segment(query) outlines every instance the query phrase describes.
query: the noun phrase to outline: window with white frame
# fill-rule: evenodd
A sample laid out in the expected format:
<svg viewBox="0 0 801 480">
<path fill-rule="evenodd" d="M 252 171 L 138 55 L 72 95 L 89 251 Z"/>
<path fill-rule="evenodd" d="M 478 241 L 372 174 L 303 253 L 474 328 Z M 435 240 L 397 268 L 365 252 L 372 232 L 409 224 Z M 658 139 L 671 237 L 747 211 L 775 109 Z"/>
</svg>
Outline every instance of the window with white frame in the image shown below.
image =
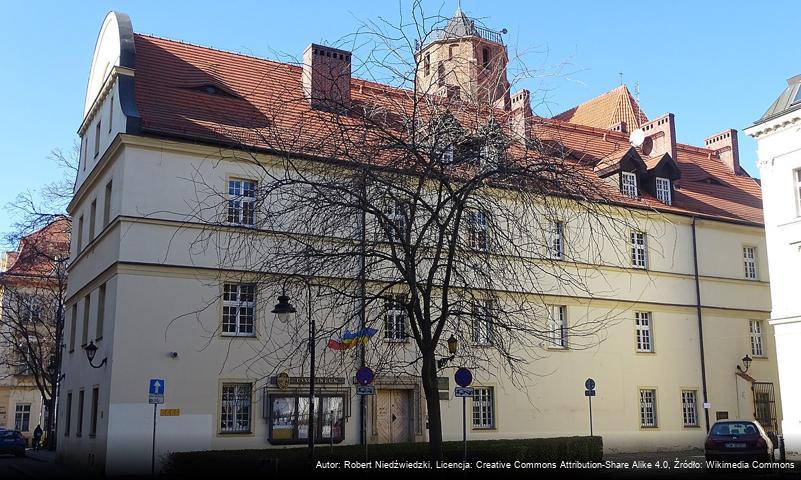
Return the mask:
<svg viewBox="0 0 801 480">
<path fill-rule="evenodd" d="M 549 230 L 549 236 L 547 244 L 548 248 L 548 254 L 551 259 L 563 259 L 564 255 L 563 223 L 564 222 L 557 221 L 551 222 Z"/>
<path fill-rule="evenodd" d="M 758 320 L 749 320 L 749 328 L 751 347 L 751 353 L 753 356 L 760 357 L 765 356 L 762 322 Z"/>
<path fill-rule="evenodd" d="M 480 165 L 490 165 L 497 164 L 499 156 L 498 150 L 495 146 L 487 144 L 483 144 L 480 149 Z"/>
<path fill-rule="evenodd" d="M 656 397 L 656 390 L 652 389 L 640 389 L 640 426 L 647 428 L 657 426 Z"/>
<path fill-rule="evenodd" d="M 796 199 L 797 216 L 801 216 L 801 169 L 795 169 L 793 172 L 794 188 Z"/>
<path fill-rule="evenodd" d="M 255 331 L 254 327 L 255 319 L 255 284 L 247 284 L 225 283 L 223 287 L 222 333 L 224 336 L 255 336 Z"/>
<path fill-rule="evenodd" d="M 16 404 L 15 411 L 15 430 L 26 432 L 30 430 L 30 425 L 31 405 L 29 402 L 24 404 Z"/>
<path fill-rule="evenodd" d="M 406 295 L 393 295 L 385 300 L 385 331 L 384 339 L 390 341 L 402 341 L 406 340 Z"/>
<path fill-rule="evenodd" d="M 222 387 L 222 395 L 220 419 L 220 433 L 250 433 L 251 429 L 251 416 L 252 398 L 251 393 L 252 385 L 249 383 L 225 383 Z"/>
<path fill-rule="evenodd" d="M 240 225 L 251 226 L 255 225 L 255 213 L 257 182 L 252 180 L 232 179 L 228 183 L 228 206 L 227 219 L 228 223 Z"/>
<path fill-rule="evenodd" d="M 406 234 L 407 220 L 405 206 L 399 202 L 391 202 L 384 206 L 384 214 L 388 222 L 387 228 L 389 241 L 394 242 L 402 241 Z"/>
<path fill-rule="evenodd" d="M 658 200 L 668 205 L 672 205 L 672 199 L 671 184 L 669 178 L 657 177 L 656 180 L 656 196 Z"/>
<path fill-rule="evenodd" d="M 746 279 L 757 279 L 756 258 L 756 247 L 743 247 L 744 274 Z"/>
<path fill-rule="evenodd" d="M 638 352 L 653 352 L 653 341 L 651 315 L 650 312 L 635 312 L 636 344 Z"/>
<path fill-rule="evenodd" d="M 557 348 L 567 348 L 568 344 L 567 306 L 562 306 L 553 305 L 548 307 L 548 327 L 550 347 Z"/>
<path fill-rule="evenodd" d="M 683 425 L 686 427 L 694 427 L 699 425 L 697 411 L 697 394 L 696 390 L 682 390 L 682 407 Z"/>
<path fill-rule="evenodd" d="M 643 232 L 637 231 L 633 231 L 630 233 L 631 253 L 631 258 L 632 266 L 639 268 L 646 268 L 647 266 L 646 234 Z"/>
<path fill-rule="evenodd" d="M 453 144 L 449 144 L 442 153 L 441 158 L 441 163 L 444 167 L 448 167 L 452 165 L 454 161 L 454 148 Z"/>
<path fill-rule="evenodd" d="M 494 391 L 494 387 L 474 387 L 472 425 L 474 429 L 491 429 L 495 427 Z"/>
<path fill-rule="evenodd" d="M 621 172 L 621 192 L 625 195 L 631 198 L 638 198 L 637 176 L 635 173 L 627 172 Z"/>
<path fill-rule="evenodd" d="M 470 235 L 469 239 L 470 249 L 487 252 L 489 244 L 488 235 L 489 226 L 487 217 L 485 213 L 481 211 L 471 211 L 469 217 L 469 231 Z"/>
<path fill-rule="evenodd" d="M 471 303 L 472 323 L 472 339 L 474 344 L 479 345 L 492 345 L 493 323 L 491 310 L 492 306 L 491 301 L 487 300 L 476 300 Z"/>
</svg>

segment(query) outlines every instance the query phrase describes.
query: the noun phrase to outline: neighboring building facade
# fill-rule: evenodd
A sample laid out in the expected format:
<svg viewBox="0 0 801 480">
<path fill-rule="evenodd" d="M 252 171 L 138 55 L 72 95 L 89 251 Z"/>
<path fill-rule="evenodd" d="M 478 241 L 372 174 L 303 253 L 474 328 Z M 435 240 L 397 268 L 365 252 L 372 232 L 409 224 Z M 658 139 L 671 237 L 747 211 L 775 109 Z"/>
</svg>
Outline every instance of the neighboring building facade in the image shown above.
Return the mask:
<svg viewBox="0 0 801 480">
<path fill-rule="evenodd" d="M 17 250 L 5 253 L 0 261 L 0 427 L 20 430 L 30 446 L 34 430 L 39 424 L 46 433 L 47 405 L 34 375 L 42 359 L 47 363 L 55 351 L 56 342 L 53 318 L 57 313 L 58 300 L 66 277 L 60 277 L 56 263 L 50 260 L 55 255 L 67 255 L 69 247 L 69 221 L 58 220 L 22 239 Z"/>
<path fill-rule="evenodd" d="M 225 135 L 244 121 L 273 121 L 281 95 L 299 95 L 305 87 L 300 67 L 134 33 L 128 16 L 112 12 L 106 17 L 97 42 L 87 90 L 79 174 L 69 211 L 74 221 L 64 358 L 65 378 L 60 397 L 59 458 L 115 474 L 148 470 L 154 408 L 147 403 L 148 378 L 166 379 L 164 408 L 181 410 L 178 416 L 158 416 L 156 454 L 161 460 L 168 451 L 257 448 L 306 442 L 302 415 L 309 374 L 292 370 L 286 383 L 253 356 L 265 336 L 276 334 L 271 308 L 279 292 L 251 290 L 252 286 L 225 279 L 238 272 L 220 270 L 216 256 L 193 250 L 201 226 L 187 221 L 186 200 L 198 192 L 186 179 L 190 172 L 222 195 L 252 188 L 248 167 L 226 146 Z M 594 298 L 572 297 L 557 285 L 547 299 L 555 323 L 614 311 L 622 321 L 609 325 L 603 343 L 586 350 L 572 349 L 557 339 L 543 346 L 537 376 L 521 391 L 491 369 L 476 374 L 476 396 L 469 401 L 472 439 L 581 435 L 588 432 L 584 379 L 592 376 L 599 386 L 593 407 L 596 432 L 609 452 L 702 447 L 706 426 L 701 352 L 703 348 L 709 418 L 758 418 L 774 430 L 782 417 L 772 325 L 767 322 L 771 309 L 759 184 L 739 167 L 735 131 L 712 136 L 702 148 L 677 143 L 672 113 L 649 121 L 624 86 L 577 108 L 587 113 L 576 119 L 533 117 L 527 93 L 482 89 L 478 71 L 450 69 L 436 83 L 446 98 L 480 98 L 516 115 L 523 133 L 557 141 L 593 165 L 600 182 L 626 194 L 643 231 L 620 232 L 621 245 L 632 252 L 631 260 L 596 267 L 603 271 Z M 367 434 L 370 442 L 426 441 L 426 408 L 418 378 L 377 378 L 377 394 L 367 402 Z M 441 63 L 459 56 L 476 61 L 505 83 L 506 50 L 499 33 L 480 30 L 459 10 L 441 36 L 420 49 L 419 83 L 431 82 Z M 322 442 L 359 443 L 362 416 L 351 380 L 325 376 L 325 364 L 318 365 L 321 412 L 318 434 Z M 445 439 L 461 438 L 461 403 L 454 400 L 452 379 L 441 391 Z M 377 84 L 349 78 L 339 88 L 337 101 L 355 99 Z M 574 232 L 565 224 L 564 250 L 586 241 L 587 232 Z M 329 52 L 328 59 L 350 62 L 350 53 L 315 46 L 306 53 Z M 94 364 L 107 360 L 103 368 L 91 368 L 82 347 L 93 342 L 99 348 Z M 634 148 L 628 141 L 634 126 L 642 128 L 646 141 Z M 242 308 L 250 321 L 237 320 L 231 331 L 230 306 Z M 755 359 L 746 373 L 735 369 L 745 353 Z M 258 156 L 268 166 L 276 160 L 266 150 Z M 398 328 L 394 315 L 383 328 Z M 265 94 L 249 96 L 256 84 Z M 393 336 L 382 332 L 372 342 Z"/>
<path fill-rule="evenodd" d="M 782 402 L 784 406 L 783 430 L 787 451 L 801 452 L 801 388 L 797 379 L 797 370 L 801 362 L 801 302 L 798 297 L 799 273 L 801 269 L 801 75 L 788 79 L 786 88 L 763 116 L 744 132 L 757 140 L 758 164 L 760 168 L 768 249 L 768 259 L 772 278 L 771 287 L 772 309 L 770 323 L 774 328 L 776 339 L 776 352 L 782 384 Z"/>
</svg>

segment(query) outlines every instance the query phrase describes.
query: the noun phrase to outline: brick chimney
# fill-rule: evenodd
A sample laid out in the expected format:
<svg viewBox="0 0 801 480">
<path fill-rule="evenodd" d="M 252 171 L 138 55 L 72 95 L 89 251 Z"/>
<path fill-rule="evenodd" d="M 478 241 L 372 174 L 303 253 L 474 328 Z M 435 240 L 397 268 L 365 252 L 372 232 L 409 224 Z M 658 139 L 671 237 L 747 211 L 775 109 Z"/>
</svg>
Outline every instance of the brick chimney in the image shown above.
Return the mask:
<svg viewBox="0 0 801 480">
<path fill-rule="evenodd" d="M 667 113 L 641 126 L 641 128 L 645 134 L 646 140 L 642 147 L 644 153 L 648 156 L 652 157 L 664 155 L 666 153 L 670 154 L 672 158 L 676 159 L 676 144 L 675 119 L 673 113 Z"/>
<path fill-rule="evenodd" d="M 718 155 L 720 160 L 734 173 L 737 174 L 740 172 L 739 159 L 739 154 L 737 130 L 733 129 L 728 129 L 724 131 L 706 138 L 705 141 L 705 148 L 715 151 Z"/>
<path fill-rule="evenodd" d="M 343 113 L 350 109 L 351 103 L 350 81 L 351 77 L 351 52 L 314 44 L 310 44 L 304 52 L 302 81 L 305 98 L 308 99 L 312 108 Z"/>
<path fill-rule="evenodd" d="M 511 119 L 513 131 L 522 139 L 526 138 L 526 134 L 532 115 L 533 115 L 531 107 L 530 93 L 527 89 L 523 89 L 511 96 L 511 105 L 512 117 Z"/>
</svg>

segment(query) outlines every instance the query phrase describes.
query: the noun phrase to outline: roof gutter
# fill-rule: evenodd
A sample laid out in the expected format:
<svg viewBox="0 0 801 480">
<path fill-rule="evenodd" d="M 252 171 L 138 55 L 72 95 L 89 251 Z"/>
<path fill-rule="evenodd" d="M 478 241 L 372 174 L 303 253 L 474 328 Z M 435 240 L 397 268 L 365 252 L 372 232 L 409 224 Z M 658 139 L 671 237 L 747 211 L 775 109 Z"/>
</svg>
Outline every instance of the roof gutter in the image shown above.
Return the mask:
<svg viewBox="0 0 801 480">
<path fill-rule="evenodd" d="M 703 327 L 699 274 L 698 263 L 696 225 L 697 217 L 693 216 L 692 225 L 693 258 L 694 266 L 694 277 L 696 293 L 696 304 L 697 320 L 699 339 L 702 388 L 704 407 L 705 427 L 707 434 L 710 429 L 709 408 L 707 408 L 708 403 L 708 397 L 706 373 Z"/>
</svg>

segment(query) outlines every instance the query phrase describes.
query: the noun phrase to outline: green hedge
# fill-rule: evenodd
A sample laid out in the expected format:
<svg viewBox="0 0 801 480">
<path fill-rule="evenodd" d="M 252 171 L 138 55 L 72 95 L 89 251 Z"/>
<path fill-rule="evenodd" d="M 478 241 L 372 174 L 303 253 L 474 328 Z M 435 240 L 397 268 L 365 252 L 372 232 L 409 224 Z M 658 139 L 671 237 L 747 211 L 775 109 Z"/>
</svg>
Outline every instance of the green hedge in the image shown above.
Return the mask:
<svg viewBox="0 0 801 480">
<path fill-rule="evenodd" d="M 229 474 L 233 471 L 257 473 L 281 472 L 307 469 L 309 465 L 307 459 L 307 449 L 294 447 L 251 450 L 226 450 L 173 453 L 169 455 L 165 473 L 176 477 L 217 474 Z M 589 437 L 569 437 L 474 441 L 468 441 L 468 461 L 539 462 L 583 461 L 602 461 L 603 445 L 601 436 Z M 369 460 L 402 461 L 429 460 L 429 443 L 405 443 L 401 444 L 383 444 L 369 445 Z M 318 445 L 316 449 L 316 461 L 364 461 L 364 445 L 335 446 L 332 451 L 328 445 Z M 445 442 L 443 446 L 444 461 L 461 461 L 463 456 L 463 444 L 459 442 Z"/>
</svg>

